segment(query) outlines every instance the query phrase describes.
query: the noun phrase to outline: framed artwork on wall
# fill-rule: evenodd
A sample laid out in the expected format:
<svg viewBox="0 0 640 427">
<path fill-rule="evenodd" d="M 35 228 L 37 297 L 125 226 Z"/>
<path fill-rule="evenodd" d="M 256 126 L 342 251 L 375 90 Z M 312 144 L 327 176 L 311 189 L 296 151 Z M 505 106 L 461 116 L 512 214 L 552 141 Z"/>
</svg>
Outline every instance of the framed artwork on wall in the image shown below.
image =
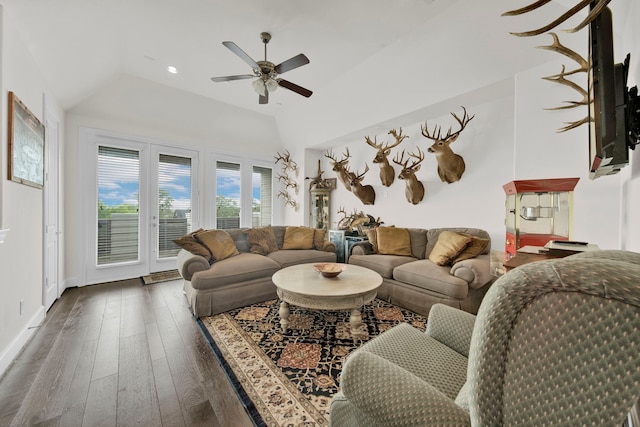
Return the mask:
<svg viewBox="0 0 640 427">
<path fill-rule="evenodd" d="M 8 172 L 10 180 L 41 189 L 44 185 L 44 153 L 45 129 L 43 124 L 18 98 L 13 92 L 9 92 L 8 142 L 9 146 L 8 155 Z"/>
</svg>

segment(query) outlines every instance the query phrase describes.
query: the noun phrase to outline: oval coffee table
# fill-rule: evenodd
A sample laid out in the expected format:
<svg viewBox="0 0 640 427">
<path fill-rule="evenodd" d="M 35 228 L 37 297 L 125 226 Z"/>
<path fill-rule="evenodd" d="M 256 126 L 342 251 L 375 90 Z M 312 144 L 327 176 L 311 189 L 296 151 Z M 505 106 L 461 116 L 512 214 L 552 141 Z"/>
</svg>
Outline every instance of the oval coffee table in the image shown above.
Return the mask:
<svg viewBox="0 0 640 427">
<path fill-rule="evenodd" d="M 284 332 L 288 329 L 289 321 L 289 304 L 311 309 L 330 310 L 351 310 L 350 327 L 352 333 L 363 324 L 360 309 L 363 305 L 373 301 L 377 294 L 377 288 L 382 284 L 382 277 L 377 273 L 366 268 L 354 265 L 346 265 L 346 270 L 334 278 L 326 278 L 314 269 L 314 264 L 301 264 L 281 269 L 272 276 L 272 280 L 277 288 L 277 294 L 281 300 L 279 312 L 281 326 Z"/>
</svg>

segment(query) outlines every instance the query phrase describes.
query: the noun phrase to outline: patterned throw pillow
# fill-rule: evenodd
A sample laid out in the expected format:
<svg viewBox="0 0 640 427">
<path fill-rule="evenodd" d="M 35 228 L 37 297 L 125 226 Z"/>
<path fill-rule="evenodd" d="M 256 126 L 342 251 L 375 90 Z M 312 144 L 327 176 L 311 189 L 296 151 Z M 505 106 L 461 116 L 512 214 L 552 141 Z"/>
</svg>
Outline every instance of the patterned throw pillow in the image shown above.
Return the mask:
<svg viewBox="0 0 640 427">
<path fill-rule="evenodd" d="M 379 254 L 405 256 L 411 256 L 411 244 L 409 231 L 405 228 L 387 227 L 379 227 L 377 230 L 377 243 Z"/>
<path fill-rule="evenodd" d="M 288 226 L 285 231 L 282 249 L 314 249 L 314 236 L 315 232 L 313 228 L 307 227 L 294 227 Z"/>
<path fill-rule="evenodd" d="M 234 241 L 230 235 L 224 230 L 208 230 L 196 234 L 195 238 L 205 246 L 206 246 L 211 253 L 215 261 L 219 261 L 239 254 Z"/>
<path fill-rule="evenodd" d="M 203 256 L 209 263 L 212 259 L 212 255 L 210 251 L 203 245 L 195 239 L 195 234 L 203 231 L 203 229 L 201 228 L 197 230 L 188 234 L 177 239 L 173 240 L 173 242 L 182 248 L 190 252 L 195 255 Z"/>
<path fill-rule="evenodd" d="M 489 244 L 490 243 L 490 239 L 481 238 L 476 236 L 465 234 L 471 238 L 471 240 L 464 250 L 452 261 L 452 265 L 454 265 L 458 262 L 464 260 L 474 258 L 483 253 Z"/>
<path fill-rule="evenodd" d="M 435 246 L 429 255 L 429 260 L 440 266 L 450 264 L 452 260 L 456 258 L 467 246 L 471 240 L 471 236 L 445 230 L 440 233 L 437 242 Z"/>
<path fill-rule="evenodd" d="M 271 227 L 267 226 L 267 227 L 252 228 L 245 230 L 250 248 L 251 253 L 263 255 L 267 255 L 278 250 L 274 233 Z"/>
</svg>

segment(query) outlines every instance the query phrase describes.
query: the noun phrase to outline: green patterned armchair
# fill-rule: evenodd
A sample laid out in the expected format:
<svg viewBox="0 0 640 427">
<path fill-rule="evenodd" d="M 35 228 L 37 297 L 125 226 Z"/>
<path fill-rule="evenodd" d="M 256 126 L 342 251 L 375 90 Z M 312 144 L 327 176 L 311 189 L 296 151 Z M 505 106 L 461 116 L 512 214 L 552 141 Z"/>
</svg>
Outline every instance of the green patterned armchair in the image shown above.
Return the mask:
<svg viewBox="0 0 640 427">
<path fill-rule="evenodd" d="M 443 305 L 435 305 L 430 313 L 425 334 L 406 324 L 397 326 L 364 345 L 348 357 L 343 367 L 340 391 L 331 402 L 330 422 L 333 427 L 366 426 L 507 426 L 577 425 L 620 426 L 640 394 L 640 254 L 621 251 L 598 251 L 583 253 L 562 259 L 532 263 L 511 271 L 496 281 L 483 300 L 477 317 Z"/>
</svg>

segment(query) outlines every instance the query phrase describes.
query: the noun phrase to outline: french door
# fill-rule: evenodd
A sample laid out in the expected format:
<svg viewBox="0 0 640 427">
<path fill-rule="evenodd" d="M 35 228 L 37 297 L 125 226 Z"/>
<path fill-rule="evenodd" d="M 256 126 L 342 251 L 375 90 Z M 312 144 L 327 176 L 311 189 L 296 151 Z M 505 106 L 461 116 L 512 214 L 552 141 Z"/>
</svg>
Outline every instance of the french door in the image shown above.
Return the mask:
<svg viewBox="0 0 640 427">
<path fill-rule="evenodd" d="M 97 283 L 141 276 L 154 272 L 175 269 L 178 247 L 173 240 L 191 231 L 193 224 L 198 222 L 197 213 L 196 181 L 198 153 L 194 151 L 110 135 L 96 134 L 90 136 L 92 149 L 86 159 L 95 166 L 87 181 L 86 224 L 87 236 L 86 283 Z"/>
</svg>

